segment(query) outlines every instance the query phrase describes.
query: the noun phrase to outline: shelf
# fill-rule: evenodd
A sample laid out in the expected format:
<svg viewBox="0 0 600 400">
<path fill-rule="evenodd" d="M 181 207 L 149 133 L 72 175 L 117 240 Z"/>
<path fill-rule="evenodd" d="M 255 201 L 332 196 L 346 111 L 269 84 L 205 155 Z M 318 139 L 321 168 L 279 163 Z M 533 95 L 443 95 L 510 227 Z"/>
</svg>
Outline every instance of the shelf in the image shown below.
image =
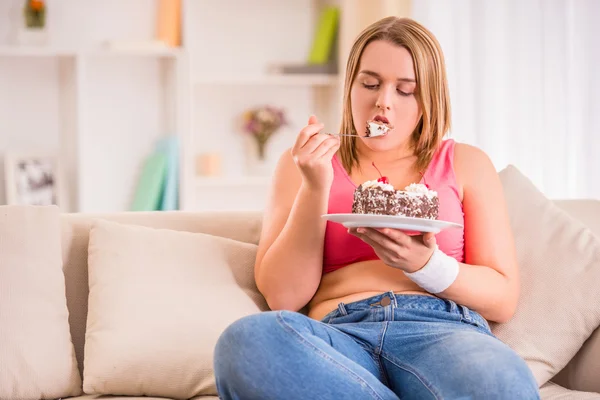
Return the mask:
<svg viewBox="0 0 600 400">
<path fill-rule="evenodd" d="M 196 80 L 194 84 L 199 85 L 267 85 L 280 86 L 334 86 L 339 83 L 339 79 L 338 75 L 322 74 L 307 74 L 305 75 L 298 74 L 294 75 L 269 75 L 254 77 L 220 77 Z"/>
<path fill-rule="evenodd" d="M 31 46 L 32 47 L 22 46 L 0 46 L 0 56 L 17 57 L 42 57 L 65 56 L 75 56 L 76 52 L 72 50 L 67 49 L 63 49 L 53 48 L 41 46 L 37 47 Z"/>
<path fill-rule="evenodd" d="M 13 46 L 0 46 L 0 57 L 61 57 L 92 56 L 102 57 L 111 56 L 125 56 L 158 57 L 177 57 L 183 50 L 170 48 L 121 49 L 117 50 L 101 49 L 103 48 L 88 50 L 64 49 L 40 46 L 41 47 Z"/>
<path fill-rule="evenodd" d="M 271 181 L 271 177 L 253 176 L 243 176 L 239 177 L 200 177 L 196 178 L 196 187 L 201 188 L 224 188 L 229 187 L 233 188 L 248 187 L 258 187 L 267 188 Z"/>
</svg>

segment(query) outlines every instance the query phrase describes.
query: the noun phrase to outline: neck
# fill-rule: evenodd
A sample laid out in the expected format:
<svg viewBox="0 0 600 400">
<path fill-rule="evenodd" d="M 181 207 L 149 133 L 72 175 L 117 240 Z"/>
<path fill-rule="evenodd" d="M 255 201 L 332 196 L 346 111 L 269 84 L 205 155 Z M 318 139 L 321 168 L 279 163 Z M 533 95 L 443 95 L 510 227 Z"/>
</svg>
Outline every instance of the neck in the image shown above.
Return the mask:
<svg viewBox="0 0 600 400">
<path fill-rule="evenodd" d="M 373 162 L 378 165 L 392 165 L 405 162 L 411 159 L 415 155 L 408 141 L 398 148 L 382 151 L 374 151 L 361 143 L 357 143 L 357 153 L 360 165 L 370 164 Z"/>
</svg>

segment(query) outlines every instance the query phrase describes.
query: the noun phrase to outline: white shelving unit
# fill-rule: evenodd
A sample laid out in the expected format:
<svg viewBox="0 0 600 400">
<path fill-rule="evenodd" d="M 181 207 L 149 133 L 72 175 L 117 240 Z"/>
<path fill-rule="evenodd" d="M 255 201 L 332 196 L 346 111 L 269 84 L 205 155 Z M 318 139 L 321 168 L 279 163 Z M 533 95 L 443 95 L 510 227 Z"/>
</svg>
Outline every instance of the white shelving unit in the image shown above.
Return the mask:
<svg viewBox="0 0 600 400">
<path fill-rule="evenodd" d="M 222 177 L 208 178 L 195 175 L 195 162 L 188 164 L 188 179 L 195 179 L 194 190 L 184 193 L 191 209 L 263 209 L 275 164 L 283 151 L 292 146 L 296 136 L 311 114 L 317 115 L 330 130 L 338 130 L 340 108 L 340 76 L 327 74 L 283 75 L 270 73 L 270 66 L 279 63 L 303 63 L 308 56 L 320 13 L 325 5 L 342 5 L 342 1 L 304 0 L 287 1 L 273 0 L 250 0 L 242 2 L 234 0 L 186 1 L 184 40 L 190 57 L 192 76 L 190 142 L 185 145 L 194 149 L 194 157 L 204 154 L 216 154 L 221 160 Z M 249 153 L 248 146 L 252 144 L 240 129 L 240 117 L 246 109 L 266 104 L 284 108 L 290 123 L 273 136 L 268 145 L 268 167 L 263 176 L 252 176 L 247 169 L 246 158 Z"/>
<path fill-rule="evenodd" d="M 178 50 L 136 51 L 74 50 L 45 48 L 13 48 L 4 45 L 0 50 L 0 63 L 35 66 L 50 65 L 54 72 L 54 82 L 43 82 L 57 87 L 56 115 L 51 116 L 42 111 L 43 118 L 55 120 L 55 144 L 51 146 L 40 144 L 32 137 L 20 143 L 13 136 L 4 147 L 8 151 L 51 150 L 58 153 L 66 175 L 66 185 L 68 192 L 66 209 L 70 211 L 102 212 L 127 210 L 131 201 L 141 163 L 157 140 L 169 132 L 177 132 L 180 123 L 177 85 L 182 52 Z M 138 98 L 148 80 L 156 82 L 141 102 Z M 135 108 L 138 114 L 130 113 L 128 104 L 137 104 Z M 32 97 L 39 96 L 35 89 L 26 94 Z M 136 72 L 132 77 L 127 68 Z M 137 84 L 137 88 L 123 89 Z M 46 130 L 50 127 L 39 127 Z"/>
<path fill-rule="evenodd" d="M 150 154 L 159 138 L 176 134 L 180 140 L 180 208 L 184 210 L 263 209 L 276 160 L 290 145 L 311 114 L 316 114 L 330 131 L 338 130 L 342 95 L 342 75 L 280 75 L 269 73 L 271 65 L 279 63 L 302 63 L 308 55 L 320 13 L 324 6 L 334 4 L 340 7 L 341 14 L 338 49 L 340 73 L 345 66 L 345 55 L 354 36 L 371 20 L 390 13 L 393 0 L 183 0 L 182 48 L 146 48 L 110 51 L 102 44 L 112 40 L 155 40 L 156 4 L 149 0 L 106 0 L 100 3 L 87 0 L 49 0 L 51 40 L 47 47 L 33 48 L 14 47 L 8 43 L 10 4 L 0 1 L 0 154 L 13 149 L 40 150 L 59 153 L 67 174 L 70 211 L 91 212 L 115 212 L 129 209 L 144 159 Z M 267 172 L 259 176 L 249 175 L 246 163 L 247 139 L 239 128 L 240 116 L 250 108 L 265 103 L 286 109 L 289 124 L 274 136 L 268 146 Z M 196 174 L 197 158 L 205 154 L 220 155 L 222 176 L 207 177 Z M 86 18 L 95 18 L 92 25 Z M 3 197 L 0 184 L 0 204 Z"/>
<path fill-rule="evenodd" d="M 111 48 L 108 43 L 151 43 L 155 37 L 157 10 L 155 2 L 144 0 L 107 0 L 97 4 L 87 0 L 47 0 L 49 11 L 47 17 L 49 40 L 46 46 L 17 46 L 10 39 L 19 18 L 22 1 L 0 2 L 0 112 L 0 158 L 4 152 L 47 153 L 58 154 L 66 176 L 67 200 L 65 211 L 108 212 L 129 210 L 143 163 L 161 137 L 174 134 L 184 138 L 186 134 L 184 94 L 189 84 L 186 67 L 189 63 L 184 49 L 161 46 L 131 46 L 125 49 Z M 3 204 L 3 174 L 0 167 L 0 204 Z"/>
</svg>

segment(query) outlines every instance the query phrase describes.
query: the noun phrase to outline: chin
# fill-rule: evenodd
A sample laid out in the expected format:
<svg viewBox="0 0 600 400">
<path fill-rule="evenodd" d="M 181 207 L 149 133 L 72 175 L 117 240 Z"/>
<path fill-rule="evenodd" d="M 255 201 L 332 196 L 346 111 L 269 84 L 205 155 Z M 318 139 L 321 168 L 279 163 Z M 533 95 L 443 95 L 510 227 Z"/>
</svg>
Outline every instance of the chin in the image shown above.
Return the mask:
<svg viewBox="0 0 600 400">
<path fill-rule="evenodd" d="M 382 138 L 363 139 L 363 144 L 370 149 L 374 151 L 384 151 L 393 149 L 399 146 L 393 141 L 387 140 L 390 138 L 384 137 L 380 137 Z"/>
</svg>

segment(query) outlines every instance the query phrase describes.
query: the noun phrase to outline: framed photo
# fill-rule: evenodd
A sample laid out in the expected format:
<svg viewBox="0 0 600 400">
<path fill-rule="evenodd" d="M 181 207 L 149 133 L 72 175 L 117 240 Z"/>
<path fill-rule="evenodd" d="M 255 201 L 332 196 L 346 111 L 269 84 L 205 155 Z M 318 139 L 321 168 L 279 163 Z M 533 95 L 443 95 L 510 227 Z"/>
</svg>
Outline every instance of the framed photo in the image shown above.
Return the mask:
<svg viewBox="0 0 600 400">
<path fill-rule="evenodd" d="M 66 207 L 65 203 L 66 199 L 64 188 L 62 169 L 57 156 L 52 154 L 38 153 L 33 154 L 7 153 L 5 156 L 5 174 L 6 196 L 7 204 L 32 205 L 56 205 L 62 208 Z"/>
</svg>

